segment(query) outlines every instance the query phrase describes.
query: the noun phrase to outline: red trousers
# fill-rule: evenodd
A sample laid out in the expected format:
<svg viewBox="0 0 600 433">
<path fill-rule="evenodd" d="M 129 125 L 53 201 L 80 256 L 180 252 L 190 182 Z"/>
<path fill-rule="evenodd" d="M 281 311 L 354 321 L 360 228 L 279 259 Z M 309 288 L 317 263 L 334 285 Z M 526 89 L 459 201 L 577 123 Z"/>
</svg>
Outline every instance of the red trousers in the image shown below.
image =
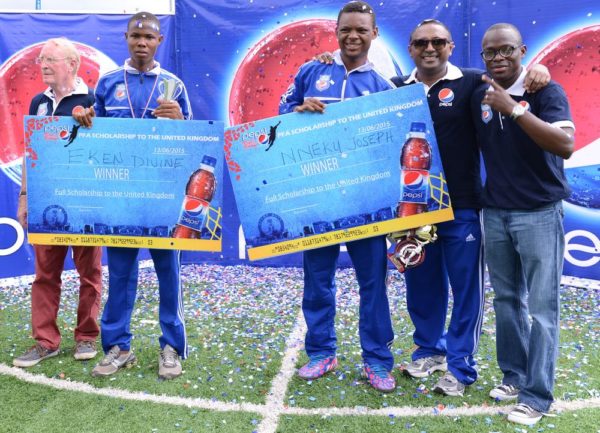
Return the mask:
<svg viewBox="0 0 600 433">
<path fill-rule="evenodd" d="M 45 348 L 55 350 L 60 346 L 61 336 L 57 324 L 57 320 L 62 284 L 61 275 L 64 268 L 64 262 L 69 246 L 34 245 L 35 259 L 35 279 L 32 285 L 31 311 L 33 338 Z M 101 300 L 102 275 L 100 247 L 91 247 L 73 246 L 73 259 L 80 278 L 79 302 L 77 316 L 77 326 L 75 330 L 75 341 L 89 340 L 95 341 L 99 333 L 99 327 L 97 321 Z"/>
</svg>

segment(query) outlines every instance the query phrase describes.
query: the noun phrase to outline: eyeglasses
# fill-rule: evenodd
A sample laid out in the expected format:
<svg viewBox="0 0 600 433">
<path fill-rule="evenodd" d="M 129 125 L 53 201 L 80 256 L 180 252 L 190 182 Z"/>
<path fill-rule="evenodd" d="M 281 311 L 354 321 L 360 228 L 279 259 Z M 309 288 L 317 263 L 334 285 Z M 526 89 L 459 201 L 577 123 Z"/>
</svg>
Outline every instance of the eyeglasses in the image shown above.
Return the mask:
<svg viewBox="0 0 600 433">
<path fill-rule="evenodd" d="M 35 59 L 35 63 L 39 65 L 40 64 L 44 63 L 44 62 L 49 65 L 55 64 L 56 62 L 67 59 L 68 58 L 62 58 L 46 57 L 40 56 Z"/>
<path fill-rule="evenodd" d="M 513 55 L 515 49 L 522 47 L 522 45 L 518 46 L 505 45 L 496 50 L 497 49 L 485 49 L 480 53 L 483 60 L 488 61 L 493 60 L 498 53 L 503 58 L 507 58 Z"/>
<path fill-rule="evenodd" d="M 438 50 L 444 48 L 450 41 L 444 38 L 434 38 L 432 39 L 416 39 L 411 41 L 412 46 L 417 49 L 424 49 L 428 47 L 431 42 L 433 48 Z"/>
</svg>

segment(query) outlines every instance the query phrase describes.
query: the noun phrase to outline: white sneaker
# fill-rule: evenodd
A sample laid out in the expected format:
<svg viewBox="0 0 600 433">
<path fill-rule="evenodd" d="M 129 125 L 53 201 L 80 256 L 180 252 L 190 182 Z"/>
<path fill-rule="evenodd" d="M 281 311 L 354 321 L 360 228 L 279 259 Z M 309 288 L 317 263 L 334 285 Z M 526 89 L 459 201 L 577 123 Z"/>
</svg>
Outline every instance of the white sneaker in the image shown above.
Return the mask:
<svg viewBox="0 0 600 433">
<path fill-rule="evenodd" d="M 436 384 L 433 390 L 434 392 L 448 396 L 463 396 L 466 386 L 457 379 L 452 373 L 448 371 L 444 375 Z"/>
<path fill-rule="evenodd" d="M 179 355 L 174 348 L 167 344 L 164 349 L 160 351 L 158 363 L 159 365 L 159 377 L 162 379 L 172 379 L 181 375 L 182 373 L 182 367 L 179 359 Z"/>
<path fill-rule="evenodd" d="M 111 347 L 109 351 L 97 365 L 93 369 L 91 373 L 92 377 L 103 377 L 112 375 L 122 368 L 129 368 L 136 363 L 136 358 L 132 350 L 126 353 L 123 353 L 117 344 L 116 346 Z"/>
<path fill-rule="evenodd" d="M 447 371 L 447 364 L 445 356 L 441 355 L 435 355 L 437 356 L 426 357 L 418 359 L 408 364 L 404 370 L 404 373 L 409 375 L 415 378 L 421 378 L 426 377 L 430 375 L 436 371 Z"/>
</svg>

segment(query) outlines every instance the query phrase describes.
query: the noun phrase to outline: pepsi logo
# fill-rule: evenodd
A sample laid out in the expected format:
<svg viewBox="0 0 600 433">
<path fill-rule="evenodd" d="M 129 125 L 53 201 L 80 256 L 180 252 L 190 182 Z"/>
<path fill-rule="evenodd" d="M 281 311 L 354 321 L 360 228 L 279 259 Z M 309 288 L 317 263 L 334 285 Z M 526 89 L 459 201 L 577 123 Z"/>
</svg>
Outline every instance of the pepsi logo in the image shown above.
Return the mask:
<svg viewBox="0 0 600 433">
<path fill-rule="evenodd" d="M 69 131 L 65 129 L 61 129 L 59 133 L 59 138 L 63 140 L 68 140 L 70 135 Z"/>
<path fill-rule="evenodd" d="M 491 121 L 493 114 L 490 106 L 486 104 L 482 104 L 481 107 L 481 118 L 483 122 L 487 124 Z"/>
<path fill-rule="evenodd" d="M 438 96 L 439 100 L 444 103 L 448 103 L 452 102 L 454 98 L 454 94 L 452 90 L 448 88 L 444 88 L 439 91 Z"/>
<path fill-rule="evenodd" d="M 424 175 L 417 171 L 408 171 L 403 173 L 403 181 L 405 186 L 409 189 L 417 190 L 422 187 L 425 180 Z"/>
<path fill-rule="evenodd" d="M 258 137 L 257 139 L 260 144 L 267 144 L 268 142 L 269 137 L 268 136 L 266 133 L 261 133 Z"/>
<path fill-rule="evenodd" d="M 527 101 L 523 100 L 519 102 L 519 105 L 523 106 L 526 110 L 530 111 L 530 105 Z"/>
<path fill-rule="evenodd" d="M 190 216 L 194 217 L 202 215 L 207 203 L 205 201 L 196 199 L 194 198 L 186 197 L 186 200 L 184 204 L 184 208 L 186 213 Z"/>
<path fill-rule="evenodd" d="M 43 116 L 47 115 L 48 111 L 48 103 L 43 103 L 38 106 L 37 115 L 39 116 Z"/>
</svg>

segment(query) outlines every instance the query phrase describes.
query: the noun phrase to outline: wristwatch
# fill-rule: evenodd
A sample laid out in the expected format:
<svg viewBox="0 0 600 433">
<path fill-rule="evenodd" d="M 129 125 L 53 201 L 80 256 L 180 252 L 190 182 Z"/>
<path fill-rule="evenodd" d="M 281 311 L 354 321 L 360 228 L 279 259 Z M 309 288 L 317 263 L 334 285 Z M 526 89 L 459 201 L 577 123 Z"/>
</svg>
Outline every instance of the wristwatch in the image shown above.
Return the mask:
<svg viewBox="0 0 600 433">
<path fill-rule="evenodd" d="M 527 110 L 526 107 L 520 104 L 516 104 L 513 108 L 512 113 L 511 111 L 510 117 L 511 119 L 516 120 L 523 115 L 524 115 Z"/>
</svg>

